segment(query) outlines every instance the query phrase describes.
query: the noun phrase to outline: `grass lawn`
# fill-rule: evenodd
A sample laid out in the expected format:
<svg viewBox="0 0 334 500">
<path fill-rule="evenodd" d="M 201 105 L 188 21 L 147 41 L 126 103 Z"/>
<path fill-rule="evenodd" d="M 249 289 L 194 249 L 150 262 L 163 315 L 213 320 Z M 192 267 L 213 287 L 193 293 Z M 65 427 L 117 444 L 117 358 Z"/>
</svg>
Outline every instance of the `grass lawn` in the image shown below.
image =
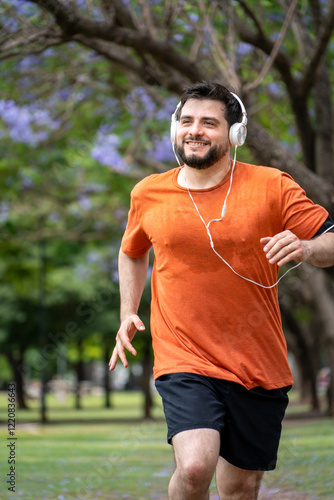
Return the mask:
<svg viewBox="0 0 334 500">
<path fill-rule="evenodd" d="M 48 396 L 49 419 L 52 423 L 42 426 L 38 424 L 38 408 L 36 403 L 30 402 L 30 411 L 17 411 L 15 452 L 16 493 L 7 492 L 6 476 L 9 472 L 7 440 L 7 406 L 6 393 L 0 393 L 0 420 L 5 423 L 1 428 L 0 468 L 1 476 L 0 498 L 32 500 L 98 500 L 115 499 L 148 500 L 152 498 L 166 498 L 167 485 L 173 469 L 173 459 L 172 448 L 166 444 L 166 428 L 159 398 L 157 398 L 154 413 L 155 421 L 141 421 L 141 394 L 134 392 L 113 394 L 113 409 L 104 409 L 102 397 L 86 396 L 83 401 L 84 409 L 73 410 L 74 402 L 71 397 L 61 403 L 52 396 Z M 280 447 L 279 464 L 276 470 L 267 474 L 264 483 L 269 489 L 296 490 L 309 493 L 310 498 L 334 499 L 334 420 L 322 419 L 314 421 L 286 421 Z"/>
<path fill-rule="evenodd" d="M 311 499 L 334 499 L 334 421 L 330 419 L 321 419 L 312 421 L 293 421 L 285 420 L 279 453 L 278 465 L 276 470 L 267 474 L 264 483 L 272 488 L 286 489 L 292 491 L 296 490 L 309 494 Z"/>
</svg>

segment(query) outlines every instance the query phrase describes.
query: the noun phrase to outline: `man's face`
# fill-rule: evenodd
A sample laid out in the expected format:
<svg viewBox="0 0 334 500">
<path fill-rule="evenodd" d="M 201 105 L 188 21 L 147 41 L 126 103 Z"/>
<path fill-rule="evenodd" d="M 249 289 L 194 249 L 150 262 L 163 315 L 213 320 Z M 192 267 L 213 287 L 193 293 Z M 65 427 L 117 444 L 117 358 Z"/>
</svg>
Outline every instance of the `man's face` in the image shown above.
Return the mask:
<svg viewBox="0 0 334 500">
<path fill-rule="evenodd" d="M 199 170 L 203 170 L 209 168 L 218 162 L 229 153 L 228 125 L 224 116 L 223 103 L 215 100 L 207 100 L 189 99 L 182 108 L 179 127 L 178 128 L 176 146 L 176 151 L 186 165 Z"/>
</svg>

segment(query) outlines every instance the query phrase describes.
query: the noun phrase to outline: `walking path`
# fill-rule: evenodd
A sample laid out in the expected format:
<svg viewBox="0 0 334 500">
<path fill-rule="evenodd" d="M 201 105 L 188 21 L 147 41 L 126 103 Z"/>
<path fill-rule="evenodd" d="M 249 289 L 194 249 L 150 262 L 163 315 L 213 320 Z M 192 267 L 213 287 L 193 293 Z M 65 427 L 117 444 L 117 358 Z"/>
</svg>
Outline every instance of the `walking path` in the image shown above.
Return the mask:
<svg viewBox="0 0 334 500">
<path fill-rule="evenodd" d="M 268 488 L 264 486 L 261 486 L 259 497 L 259 500 L 316 500 L 317 497 L 312 496 L 299 492 L 292 492 L 284 491 L 286 492 L 281 491 L 276 488 L 274 489 Z M 219 496 L 215 493 L 210 494 L 210 500 L 219 500 Z"/>
</svg>

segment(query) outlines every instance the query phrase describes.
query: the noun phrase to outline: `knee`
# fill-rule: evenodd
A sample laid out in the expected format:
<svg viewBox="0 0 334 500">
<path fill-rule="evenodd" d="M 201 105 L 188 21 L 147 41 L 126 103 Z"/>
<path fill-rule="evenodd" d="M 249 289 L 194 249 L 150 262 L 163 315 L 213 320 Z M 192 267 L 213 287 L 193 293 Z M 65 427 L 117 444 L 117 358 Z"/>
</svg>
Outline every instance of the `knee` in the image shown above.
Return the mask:
<svg viewBox="0 0 334 500">
<path fill-rule="evenodd" d="M 255 475 L 247 478 L 243 478 L 238 480 L 232 481 L 228 481 L 223 485 L 221 499 L 247 500 L 252 500 L 258 498 L 258 493 L 260 488 L 261 480 L 259 476 Z"/>
<path fill-rule="evenodd" d="M 187 490 L 191 492 L 196 492 L 201 490 L 205 490 L 209 487 L 215 470 L 211 468 L 208 464 L 203 461 L 195 460 L 191 460 L 179 467 L 179 473 Z"/>
</svg>

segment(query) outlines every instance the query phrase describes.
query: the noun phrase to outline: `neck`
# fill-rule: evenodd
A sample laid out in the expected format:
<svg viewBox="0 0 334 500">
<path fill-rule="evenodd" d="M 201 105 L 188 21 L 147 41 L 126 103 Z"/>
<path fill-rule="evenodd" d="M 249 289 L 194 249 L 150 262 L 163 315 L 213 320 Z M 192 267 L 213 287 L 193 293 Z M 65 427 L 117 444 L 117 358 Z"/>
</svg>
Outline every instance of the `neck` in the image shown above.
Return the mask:
<svg viewBox="0 0 334 500">
<path fill-rule="evenodd" d="M 208 169 L 200 170 L 190 167 L 185 164 L 183 168 L 180 171 L 178 178 L 178 183 L 183 187 L 187 187 L 193 189 L 207 189 L 215 186 L 221 182 L 229 172 L 231 162 L 228 154 L 223 160 L 209 168 Z"/>
</svg>

